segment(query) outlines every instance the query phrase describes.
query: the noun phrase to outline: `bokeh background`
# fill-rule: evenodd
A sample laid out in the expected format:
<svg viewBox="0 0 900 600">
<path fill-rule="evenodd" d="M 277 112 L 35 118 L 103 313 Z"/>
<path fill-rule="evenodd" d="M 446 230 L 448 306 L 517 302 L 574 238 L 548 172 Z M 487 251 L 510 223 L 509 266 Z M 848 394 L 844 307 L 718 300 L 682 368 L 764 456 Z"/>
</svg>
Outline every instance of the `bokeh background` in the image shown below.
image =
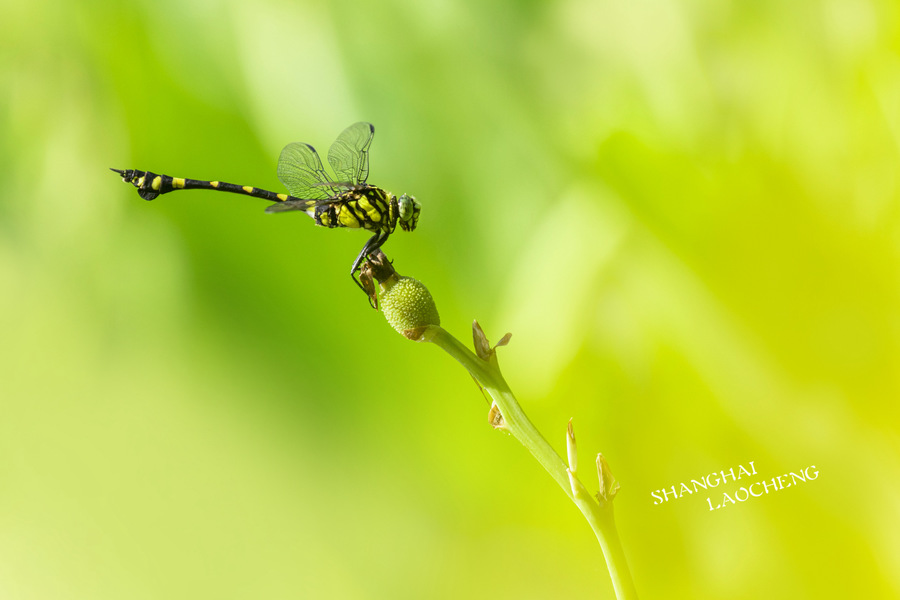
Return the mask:
<svg viewBox="0 0 900 600">
<path fill-rule="evenodd" d="M 315 228 L 303 214 L 266 216 L 263 201 L 210 192 L 181 192 L 147 204 L 107 168 L 135 168 L 281 190 L 274 167 L 283 144 L 306 140 L 324 151 L 344 126 L 362 119 L 376 124 L 370 182 L 417 196 L 425 206 L 418 231 L 393 235 L 386 249 L 399 271 L 425 281 L 437 299 L 445 327 L 466 341 L 476 317 L 493 340 L 514 333 L 500 357 L 507 378 L 535 423 L 561 452 L 567 419 L 573 417 L 584 464 L 603 451 L 621 484 L 616 517 L 638 590 L 643 598 L 890 598 L 900 596 L 900 407 L 900 194 L 900 6 L 888 0 L 722 2 L 705 0 L 402 1 L 2 1 L 0 25 L 0 599 L 500 598 L 614 597 L 601 553 L 580 513 L 516 441 L 488 427 L 488 406 L 467 374 L 438 348 L 402 340 L 367 303 L 346 274 L 366 235 Z M 650 492 L 751 461 L 763 480 L 815 464 L 817 480 L 710 513 L 704 494 L 654 506 Z"/>
</svg>

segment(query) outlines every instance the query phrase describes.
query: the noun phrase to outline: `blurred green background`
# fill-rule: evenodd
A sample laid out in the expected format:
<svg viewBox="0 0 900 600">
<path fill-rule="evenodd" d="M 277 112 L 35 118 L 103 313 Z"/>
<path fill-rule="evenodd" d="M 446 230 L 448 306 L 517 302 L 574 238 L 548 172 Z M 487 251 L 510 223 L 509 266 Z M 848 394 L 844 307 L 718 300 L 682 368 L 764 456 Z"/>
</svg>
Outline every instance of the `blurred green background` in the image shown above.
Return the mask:
<svg viewBox="0 0 900 600">
<path fill-rule="evenodd" d="M 445 327 L 465 341 L 476 317 L 492 339 L 514 332 L 500 363 L 528 414 L 560 452 L 567 420 L 573 416 L 584 465 L 602 451 L 623 487 L 615 503 L 620 535 L 643 598 L 888 598 L 900 596 L 900 280 L 900 159 L 900 6 L 889 0 L 762 2 L 571 0 L 537 2 L 105 1 L 3 1 L 0 19 L 0 599 L 361 598 L 613 598 L 599 546 L 577 510 L 516 441 L 489 428 L 485 402 L 466 373 L 436 347 L 406 342 L 388 327 L 346 275 L 365 234 L 316 228 L 304 215 L 265 215 L 265 202 L 229 194 L 186 192 L 145 203 L 107 168 L 135 168 L 282 190 L 274 172 L 278 153 L 290 141 L 307 141 L 324 151 L 343 127 L 362 119 L 376 124 L 369 182 L 418 197 L 424 208 L 417 232 L 394 234 L 385 249 L 399 271 L 424 280 L 436 297 Z M 751 461 L 764 479 L 816 465 L 818 480 L 710 513 L 703 493 L 654 507 L 650 492 Z"/>
</svg>

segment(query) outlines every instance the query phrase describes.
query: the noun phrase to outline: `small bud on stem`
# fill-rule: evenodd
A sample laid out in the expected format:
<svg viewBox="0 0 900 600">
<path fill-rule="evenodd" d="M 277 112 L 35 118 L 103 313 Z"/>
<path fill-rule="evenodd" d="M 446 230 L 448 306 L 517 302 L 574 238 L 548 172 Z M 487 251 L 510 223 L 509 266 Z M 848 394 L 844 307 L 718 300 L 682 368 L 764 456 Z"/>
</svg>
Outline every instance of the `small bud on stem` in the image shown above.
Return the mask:
<svg viewBox="0 0 900 600">
<path fill-rule="evenodd" d="M 371 299 L 375 293 L 373 279 L 379 283 L 381 288 L 380 308 L 391 326 L 405 337 L 412 340 L 419 340 L 428 326 L 436 326 L 440 324 L 440 318 L 433 299 L 427 288 L 416 279 L 398 275 L 384 254 L 379 250 L 368 258 L 363 266 L 361 278 L 366 282 L 366 289 Z"/>
</svg>

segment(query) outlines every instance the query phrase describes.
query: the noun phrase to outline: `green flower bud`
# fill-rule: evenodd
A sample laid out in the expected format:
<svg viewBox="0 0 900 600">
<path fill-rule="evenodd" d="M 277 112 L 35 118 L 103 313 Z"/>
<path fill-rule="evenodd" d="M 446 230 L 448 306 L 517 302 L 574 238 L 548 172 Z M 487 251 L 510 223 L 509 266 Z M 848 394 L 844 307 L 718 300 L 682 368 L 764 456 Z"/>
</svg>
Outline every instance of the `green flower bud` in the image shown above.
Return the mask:
<svg viewBox="0 0 900 600">
<path fill-rule="evenodd" d="M 433 299 L 427 288 L 420 282 L 414 278 L 402 276 L 403 277 L 393 277 L 382 283 L 383 291 L 379 303 L 383 313 L 390 324 L 394 329 L 409 339 L 416 340 L 420 338 L 428 326 L 432 325 L 436 326 L 440 324 L 440 318 Z"/>
</svg>

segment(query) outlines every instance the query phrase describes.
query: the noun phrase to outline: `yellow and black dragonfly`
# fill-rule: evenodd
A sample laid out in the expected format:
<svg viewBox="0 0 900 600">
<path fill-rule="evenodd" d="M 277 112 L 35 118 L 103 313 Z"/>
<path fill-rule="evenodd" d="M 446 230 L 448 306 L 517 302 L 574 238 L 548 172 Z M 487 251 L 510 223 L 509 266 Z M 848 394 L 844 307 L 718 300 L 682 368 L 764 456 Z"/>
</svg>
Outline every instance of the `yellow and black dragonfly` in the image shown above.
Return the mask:
<svg viewBox="0 0 900 600">
<path fill-rule="evenodd" d="M 112 169 L 126 182 L 133 184 L 142 198 L 149 201 L 162 194 L 185 189 L 205 189 L 241 194 L 264 199 L 276 203 L 266 208 L 267 213 L 302 211 L 315 220 L 317 225 L 330 228 L 340 227 L 365 229 L 373 233 L 352 264 L 351 277 L 369 295 L 356 277 L 362 262 L 385 243 L 398 224 L 403 231 L 413 231 L 416 227 L 422 205 L 413 197 L 405 194 L 398 197 L 378 187 L 366 183 L 369 171 L 369 150 L 374 134 L 374 125 L 359 121 L 345 129 L 330 147 L 327 158 L 336 177 L 330 177 L 324 169 L 321 159 L 313 146 L 297 142 L 289 144 L 282 150 L 277 167 L 277 176 L 290 195 L 219 181 L 208 181 L 174 177 L 133 169 L 124 170 Z"/>
</svg>

